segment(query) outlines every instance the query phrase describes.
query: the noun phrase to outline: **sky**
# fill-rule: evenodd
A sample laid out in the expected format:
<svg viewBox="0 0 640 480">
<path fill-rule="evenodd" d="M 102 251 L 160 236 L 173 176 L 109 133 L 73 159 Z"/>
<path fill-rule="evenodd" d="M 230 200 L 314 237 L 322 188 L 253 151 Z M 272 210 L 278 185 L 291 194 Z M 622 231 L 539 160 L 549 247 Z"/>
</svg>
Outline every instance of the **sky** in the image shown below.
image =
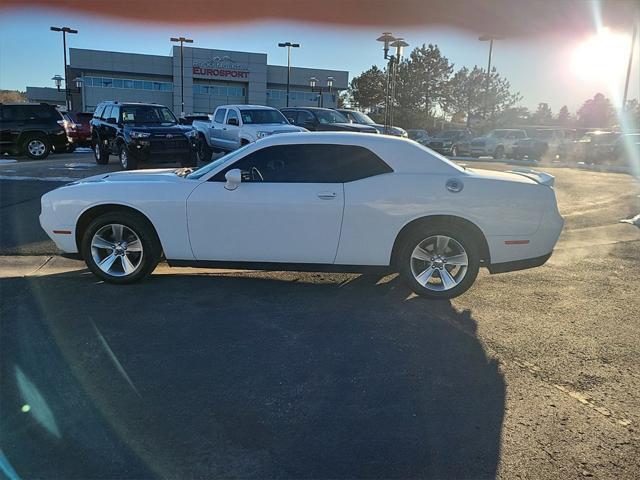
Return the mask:
<svg viewBox="0 0 640 480">
<path fill-rule="evenodd" d="M 268 22 L 204 26 L 130 23 L 126 21 L 41 9 L 3 10 L 0 16 L 0 89 L 24 90 L 26 86 L 53 86 L 52 76 L 62 73 L 62 35 L 50 31 L 49 26 L 69 26 L 78 30 L 80 34 L 67 36 L 69 47 L 162 55 L 170 54 L 170 36 L 187 36 L 194 39 L 194 47 L 267 53 L 269 64 L 286 65 L 286 50 L 276 46 L 278 42 L 291 41 L 301 43 L 302 47 L 292 51 L 292 64 L 296 66 L 348 70 L 350 79 L 374 65 L 384 66 L 381 44 L 375 40 L 385 28 L 355 28 L 312 24 Z M 548 102 L 555 113 L 565 104 L 573 113 L 588 98 L 599 92 L 614 98 L 621 96 L 630 43 L 628 34 L 603 53 L 605 68 L 592 61 L 592 50 L 582 48 L 587 37 L 565 35 L 498 40 L 494 46 L 493 65 L 524 98 L 520 104 L 534 110 L 539 102 Z M 404 37 L 410 45 L 407 51 L 424 43 L 436 43 L 443 54 L 455 64 L 455 68 L 478 65 L 487 68 L 488 44 L 477 40 L 480 33 L 430 27 L 392 30 L 395 35 Z M 629 98 L 638 98 L 640 87 L 640 48 L 636 48 Z"/>
</svg>

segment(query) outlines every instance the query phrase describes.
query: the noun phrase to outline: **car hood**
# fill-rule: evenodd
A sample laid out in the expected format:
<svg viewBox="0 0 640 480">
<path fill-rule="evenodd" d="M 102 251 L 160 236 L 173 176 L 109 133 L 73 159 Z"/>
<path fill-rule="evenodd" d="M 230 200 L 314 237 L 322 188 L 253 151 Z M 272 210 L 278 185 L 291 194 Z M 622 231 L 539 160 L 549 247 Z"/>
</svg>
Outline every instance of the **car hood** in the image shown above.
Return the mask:
<svg viewBox="0 0 640 480">
<path fill-rule="evenodd" d="M 160 183 L 173 182 L 181 182 L 186 178 L 175 174 L 177 168 L 166 168 L 164 169 L 151 169 L 113 172 L 88 177 L 68 184 L 68 186 L 92 183 L 96 183 L 131 182 L 156 182 Z"/>
<path fill-rule="evenodd" d="M 553 185 L 554 176 L 536 170 L 525 168 L 515 168 L 507 172 L 480 169 L 468 168 L 464 171 L 472 177 L 482 179 L 504 181 L 528 184 L 536 184 Z"/>
</svg>

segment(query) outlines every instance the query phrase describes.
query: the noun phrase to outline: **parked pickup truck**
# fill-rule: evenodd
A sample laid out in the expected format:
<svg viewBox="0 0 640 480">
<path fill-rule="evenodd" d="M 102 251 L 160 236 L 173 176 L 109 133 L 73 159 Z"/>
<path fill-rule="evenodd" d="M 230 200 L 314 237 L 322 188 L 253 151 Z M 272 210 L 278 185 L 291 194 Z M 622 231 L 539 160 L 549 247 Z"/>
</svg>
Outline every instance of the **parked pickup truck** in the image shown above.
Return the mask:
<svg viewBox="0 0 640 480">
<path fill-rule="evenodd" d="M 272 107 L 253 105 L 225 105 L 217 107 L 208 120 L 194 120 L 192 126 L 198 133 L 197 148 L 199 160 L 210 162 L 213 151 L 232 151 L 244 145 L 273 134 L 307 131 L 303 128 L 291 125 L 280 111 Z"/>
</svg>

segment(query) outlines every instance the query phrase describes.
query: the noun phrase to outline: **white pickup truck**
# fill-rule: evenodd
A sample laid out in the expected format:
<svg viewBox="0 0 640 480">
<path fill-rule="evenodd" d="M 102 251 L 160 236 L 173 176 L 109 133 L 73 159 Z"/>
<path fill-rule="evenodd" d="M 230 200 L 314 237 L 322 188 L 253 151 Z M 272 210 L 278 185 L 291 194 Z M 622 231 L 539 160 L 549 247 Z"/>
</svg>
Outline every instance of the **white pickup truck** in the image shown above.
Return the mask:
<svg viewBox="0 0 640 480">
<path fill-rule="evenodd" d="M 216 108 L 213 114 L 209 116 L 209 120 L 194 120 L 192 126 L 198 133 L 197 143 L 199 160 L 209 162 L 214 151 L 232 151 L 244 145 L 273 134 L 307 131 L 303 128 L 291 125 L 280 111 L 272 107 L 253 105 L 224 105 Z"/>
</svg>

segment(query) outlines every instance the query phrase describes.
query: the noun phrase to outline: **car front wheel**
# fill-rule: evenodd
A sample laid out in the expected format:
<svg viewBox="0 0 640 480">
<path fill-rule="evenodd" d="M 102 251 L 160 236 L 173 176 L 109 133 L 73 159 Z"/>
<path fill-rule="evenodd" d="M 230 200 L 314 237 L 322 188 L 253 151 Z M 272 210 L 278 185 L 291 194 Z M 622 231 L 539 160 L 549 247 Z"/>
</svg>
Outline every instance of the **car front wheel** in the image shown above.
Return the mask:
<svg viewBox="0 0 640 480">
<path fill-rule="evenodd" d="M 403 243 L 398 257 L 400 273 L 415 293 L 430 298 L 451 298 L 461 295 L 473 284 L 478 274 L 480 262 L 479 250 L 472 237 L 465 229 L 452 226 L 432 226 L 417 229 L 407 236 Z"/>
<path fill-rule="evenodd" d="M 128 148 L 125 144 L 122 144 L 119 149 L 119 159 L 121 166 L 123 170 L 133 170 L 137 169 L 138 162 L 136 157 L 131 155 Z"/>
<path fill-rule="evenodd" d="M 92 145 L 94 153 L 94 157 L 97 164 L 102 165 L 108 164 L 109 160 L 109 153 L 108 149 L 103 146 L 101 141 L 95 136 L 92 141 Z"/>
<path fill-rule="evenodd" d="M 133 283 L 149 275 L 155 268 L 160 258 L 161 250 L 159 242 L 153 229 L 143 217 L 127 212 L 115 212 L 102 215 L 97 218 L 89 225 L 82 238 L 81 248 L 83 257 L 89 269 L 97 276 L 107 282 L 119 284 Z"/>
</svg>

